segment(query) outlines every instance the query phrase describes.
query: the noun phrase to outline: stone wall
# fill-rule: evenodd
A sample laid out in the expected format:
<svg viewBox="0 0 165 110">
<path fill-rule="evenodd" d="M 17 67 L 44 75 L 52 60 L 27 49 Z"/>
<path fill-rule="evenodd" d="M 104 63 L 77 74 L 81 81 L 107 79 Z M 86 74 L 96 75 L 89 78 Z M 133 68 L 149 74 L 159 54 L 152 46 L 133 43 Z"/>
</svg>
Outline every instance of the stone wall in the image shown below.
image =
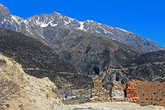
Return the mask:
<svg viewBox="0 0 165 110">
<path fill-rule="evenodd" d="M 139 103 L 140 99 L 139 101 L 138 89 L 136 88 L 136 84 L 133 82 L 129 82 L 126 84 L 125 93 L 125 98 L 126 96 L 125 100 L 131 102 L 139 104 L 140 102 Z"/>
<path fill-rule="evenodd" d="M 165 106 L 165 82 L 148 82 L 136 81 L 136 87 L 138 88 L 138 92 L 140 100 L 140 104 L 143 105 L 156 105 Z"/>
</svg>

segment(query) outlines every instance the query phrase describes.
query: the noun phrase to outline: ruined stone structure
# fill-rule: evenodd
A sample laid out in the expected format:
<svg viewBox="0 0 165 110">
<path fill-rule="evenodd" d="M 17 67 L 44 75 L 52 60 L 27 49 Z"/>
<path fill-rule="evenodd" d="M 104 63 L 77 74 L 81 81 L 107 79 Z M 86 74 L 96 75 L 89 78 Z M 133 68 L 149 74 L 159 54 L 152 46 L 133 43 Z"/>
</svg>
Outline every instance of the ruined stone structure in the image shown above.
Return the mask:
<svg viewBox="0 0 165 110">
<path fill-rule="evenodd" d="M 122 85 L 122 81 L 123 79 L 121 75 L 121 70 L 119 69 L 112 69 L 112 68 L 107 71 L 108 72 L 107 76 L 104 77 L 108 79 L 104 80 L 106 79 L 103 80 L 107 82 L 108 85 L 108 82 L 110 86 L 111 84 L 111 88 L 107 88 L 110 89 L 110 94 L 112 102 L 113 101 L 124 101 L 125 97 L 124 88 Z"/>
<path fill-rule="evenodd" d="M 131 102 L 139 104 L 140 102 L 139 96 L 138 93 L 138 89 L 136 88 L 136 84 L 133 82 L 129 82 L 126 84 L 125 93 L 125 98 L 126 96 L 125 100 Z"/>
<path fill-rule="evenodd" d="M 117 82 L 113 82 L 113 86 L 111 91 L 111 95 L 112 101 L 124 101 L 125 96 L 124 91 L 121 85 Z"/>
<path fill-rule="evenodd" d="M 126 102 L 130 102 L 139 104 L 144 106 L 145 105 L 158 105 L 165 106 L 165 83 L 163 82 L 146 82 L 134 80 L 135 81 L 130 81 L 125 84 L 122 84 L 121 75 L 119 78 L 117 72 L 113 72 L 110 77 L 109 77 L 111 82 L 110 84 L 112 85 L 111 90 L 108 90 L 103 87 L 103 78 L 99 76 L 97 76 L 93 77 L 93 88 L 81 89 L 77 89 L 65 90 L 65 92 L 73 91 L 70 93 L 72 94 L 67 94 L 67 100 L 65 100 L 65 103 L 72 104 L 76 104 L 88 102 L 122 102 L 120 101 Z"/>
<path fill-rule="evenodd" d="M 165 106 L 165 82 L 157 82 L 159 81 L 154 82 L 150 82 L 136 81 L 136 86 L 138 90 L 138 94 L 140 99 L 140 104 L 144 106 L 147 105 L 156 105 Z"/>
<path fill-rule="evenodd" d="M 93 78 L 94 86 L 94 88 L 92 88 L 92 96 L 91 101 L 94 102 L 101 102 L 99 101 L 103 102 L 107 101 L 111 101 L 110 95 L 110 91 L 107 90 L 102 87 L 102 79 L 98 76 L 97 76 Z"/>
</svg>

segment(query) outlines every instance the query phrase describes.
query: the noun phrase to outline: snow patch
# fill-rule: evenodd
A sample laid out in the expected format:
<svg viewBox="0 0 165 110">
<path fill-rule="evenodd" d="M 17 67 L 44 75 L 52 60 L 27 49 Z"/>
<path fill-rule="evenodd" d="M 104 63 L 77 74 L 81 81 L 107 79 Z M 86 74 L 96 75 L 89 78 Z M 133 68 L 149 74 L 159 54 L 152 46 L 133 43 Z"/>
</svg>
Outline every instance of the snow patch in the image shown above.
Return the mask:
<svg viewBox="0 0 165 110">
<path fill-rule="evenodd" d="M 74 22 L 74 19 L 69 17 L 66 17 L 65 15 L 64 21 L 64 25 L 69 25 L 73 20 Z"/>
<path fill-rule="evenodd" d="M 19 17 L 15 16 L 12 15 L 11 17 L 17 24 L 21 24 L 22 21 L 21 20 Z"/>
<path fill-rule="evenodd" d="M 79 22 L 80 26 L 78 29 L 81 30 L 85 31 L 84 24 L 84 22 Z"/>
<path fill-rule="evenodd" d="M 50 24 L 50 26 L 54 27 L 58 25 L 59 24 L 53 24 L 52 22 L 48 23 Z"/>
<path fill-rule="evenodd" d="M 70 24 L 70 20 L 69 22 L 65 20 L 64 21 L 64 25 L 66 25 Z"/>
<path fill-rule="evenodd" d="M 105 29 L 104 27 L 100 26 L 98 27 L 103 30 L 105 34 L 109 34 L 113 35 L 114 34 L 110 31 Z M 98 32 L 98 31 L 97 30 L 97 32 Z M 100 33 L 101 33 L 101 32 L 100 31 Z"/>
<path fill-rule="evenodd" d="M 6 8 L 3 4 L 0 3 L 0 7 L 5 7 Z"/>
<path fill-rule="evenodd" d="M 24 20 L 25 25 L 28 25 L 30 23 L 26 20 Z"/>
<path fill-rule="evenodd" d="M 91 23 L 95 22 L 92 20 L 87 20 L 86 22 Z"/>
<path fill-rule="evenodd" d="M 130 32 L 121 28 L 116 27 L 116 29 L 118 29 L 124 32 L 129 32 L 130 34 Z"/>
<path fill-rule="evenodd" d="M 47 27 L 49 25 L 47 24 L 42 23 L 40 26 L 41 27 Z"/>
<path fill-rule="evenodd" d="M 36 25 L 40 26 L 41 27 L 48 27 L 49 25 L 53 27 L 57 26 L 57 24 L 51 23 L 54 21 L 49 21 L 48 23 L 45 21 L 40 21 L 39 19 L 37 20 L 36 21 Z"/>
</svg>

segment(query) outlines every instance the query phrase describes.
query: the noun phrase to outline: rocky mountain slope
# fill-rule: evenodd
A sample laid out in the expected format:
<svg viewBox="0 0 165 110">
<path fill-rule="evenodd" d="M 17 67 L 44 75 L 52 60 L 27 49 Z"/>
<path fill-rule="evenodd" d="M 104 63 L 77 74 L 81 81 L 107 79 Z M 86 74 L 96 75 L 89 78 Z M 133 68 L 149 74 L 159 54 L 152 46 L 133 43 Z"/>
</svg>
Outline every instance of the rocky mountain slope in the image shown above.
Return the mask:
<svg viewBox="0 0 165 110">
<path fill-rule="evenodd" d="M 46 29 L 45 29 L 44 33 L 49 36 L 46 40 L 50 41 L 49 45 L 59 54 L 62 59 L 69 63 L 74 65 L 78 72 L 98 75 L 100 72 L 108 70 L 108 68 L 117 69 L 121 70 L 121 74 L 122 73 L 130 80 L 134 79 L 152 81 L 160 80 L 164 78 L 165 51 L 160 51 L 147 53 L 145 54 L 141 54 L 124 45 L 109 39 L 79 31 L 74 31 L 69 29 L 59 28 L 54 28 L 50 27 Z"/>
<path fill-rule="evenodd" d="M 144 54 L 139 56 L 135 59 L 133 63 L 130 64 L 133 65 L 128 67 L 128 72 L 127 70 L 128 74 L 126 75 L 130 75 L 130 79 L 139 79 L 145 81 L 143 80 L 154 81 L 165 81 L 164 79 L 165 77 L 165 51 L 160 51 L 156 52 L 153 52 Z"/>
<path fill-rule="evenodd" d="M 13 58 L 23 66 L 24 70 L 28 72 L 30 74 L 38 76 L 38 77 L 47 76 L 46 73 L 48 72 L 53 74 L 53 72 L 73 72 L 74 70 L 74 69 L 71 64 L 67 64 L 59 58 L 59 56 L 50 48 L 44 44 L 32 38 L 26 36 L 20 33 L 18 33 L 10 31 L 4 29 L 0 29 L 0 52 L 5 55 L 11 58 Z M 39 74 L 43 72 L 46 74 Z"/>
<path fill-rule="evenodd" d="M 90 89 L 92 86 L 92 79 L 87 75 L 100 75 L 103 79 L 103 84 L 105 87 L 112 83 L 111 76 L 117 73 L 118 80 L 124 83 L 130 80 L 157 81 L 163 81 L 164 75 L 164 60 L 165 56 L 164 51 L 161 51 L 144 54 L 142 55 L 124 45 L 102 37 L 89 35 L 84 32 L 75 31 L 64 29 L 59 28 L 57 32 L 53 30 L 49 33 L 50 40 L 52 36 L 54 36 L 52 40 L 52 48 L 50 48 L 45 44 L 23 34 L 10 31 L 3 29 L 0 30 L 0 52 L 5 55 L 9 57 L 14 59 L 22 65 L 25 72 L 33 76 L 41 78 L 46 77 L 57 84 L 59 88 L 68 87 L 72 87 L 69 85 L 72 85 L 74 89 L 82 89 L 87 88 L 90 84 Z M 56 39 L 59 33 L 63 33 L 63 36 L 61 36 L 61 39 Z M 76 77 L 77 79 L 80 82 L 76 82 Z M 53 51 L 56 50 L 56 52 Z"/>
<path fill-rule="evenodd" d="M 10 14 L 9 9 L 8 9 L 1 4 L 0 7 L 0 27 L 15 31 L 24 33 L 24 34 L 32 36 L 48 44 L 50 43 L 50 42 L 46 40 L 49 36 L 48 35 L 44 33 L 46 27 L 56 27 L 67 28 L 73 30 L 79 30 L 85 32 L 89 34 L 99 35 L 100 36 L 105 37 L 109 39 L 117 41 L 134 48 L 138 50 L 138 51 L 145 52 L 157 51 L 163 49 L 164 49 L 157 44 L 152 41 L 145 39 L 133 33 L 127 31 L 123 29 L 117 28 L 116 28 L 98 23 L 91 20 L 83 21 L 84 22 L 68 17 L 64 16 L 58 13 L 46 14 L 37 15 L 27 19 L 24 19 Z"/>
<path fill-rule="evenodd" d="M 123 65 L 122 67 L 116 68 L 110 66 L 106 71 L 101 73 L 102 74 L 103 82 L 104 87 L 111 89 L 111 84 L 112 86 L 113 81 L 117 81 L 121 83 L 122 84 L 127 83 L 125 82 L 133 80 L 148 81 L 160 81 L 164 82 L 165 69 L 165 51 L 157 51 L 159 52 L 154 52 L 148 53 L 141 55 L 139 55 L 133 60 L 128 63 L 126 64 L 128 65 Z"/>
<path fill-rule="evenodd" d="M 56 85 L 50 81 L 47 77 L 43 78 L 39 78 L 29 75 L 23 71 L 22 65 L 18 64 L 17 62 L 10 58 L 6 57 L 1 54 L 0 55 L 0 91 L 0 110 L 37 110 L 35 109 L 44 110 L 54 110 L 54 108 L 56 105 L 60 105 L 62 104 L 61 100 L 57 97 L 57 94 L 53 91 L 57 89 Z"/>
<path fill-rule="evenodd" d="M 87 76 L 83 76 L 82 74 L 77 74 L 77 69 L 71 64 L 67 62 L 60 58 L 55 51 L 43 43 L 33 38 L 24 35 L 24 34 L 16 32 L 9 31 L 4 29 L 0 29 L 0 53 L 10 58 L 12 58 L 16 61 L 21 64 L 24 71 L 28 74 L 35 77 L 39 78 L 43 78 L 48 77 L 52 82 L 56 83 L 58 87 L 62 87 L 64 85 L 73 85 L 73 88 L 83 88 L 87 86 L 88 84 L 92 87 L 92 80 L 91 78 Z M 71 77 L 69 81 L 67 77 Z M 76 77 L 77 79 L 79 81 L 76 81 Z M 62 74 L 65 73 L 64 75 Z"/>
<path fill-rule="evenodd" d="M 55 27 L 55 28 L 50 27 L 45 29 L 44 34 L 48 35 L 49 36 L 45 39 L 49 42 L 49 46 L 53 48 L 60 57 L 62 59 L 66 62 L 67 62 L 74 65 L 77 71 L 78 72 L 82 73 L 95 74 L 99 74 L 104 69 L 110 65 L 114 65 L 112 66 L 117 67 L 124 65 L 126 65 L 130 60 L 135 58 L 139 53 L 122 44 L 119 43 L 106 38 L 105 38 L 84 32 L 80 31 L 75 31 L 68 29 Z"/>
</svg>

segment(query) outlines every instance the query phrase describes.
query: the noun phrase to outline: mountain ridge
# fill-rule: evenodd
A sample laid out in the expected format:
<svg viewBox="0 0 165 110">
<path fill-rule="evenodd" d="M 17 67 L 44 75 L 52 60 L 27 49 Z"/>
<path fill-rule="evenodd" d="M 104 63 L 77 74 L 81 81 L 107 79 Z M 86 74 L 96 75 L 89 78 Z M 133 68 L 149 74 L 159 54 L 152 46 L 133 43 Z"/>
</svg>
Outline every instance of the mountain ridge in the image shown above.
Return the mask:
<svg viewBox="0 0 165 110">
<path fill-rule="evenodd" d="M 44 37 L 43 32 L 45 27 L 59 27 L 68 28 L 74 30 L 79 30 L 84 31 L 90 34 L 98 35 L 100 36 L 109 38 L 109 39 L 117 41 L 126 45 L 134 48 L 138 51 L 145 52 L 149 52 L 161 50 L 164 50 L 164 48 L 163 48 L 154 42 L 143 38 L 138 35 L 123 29 L 106 25 L 96 22 L 92 20 L 80 21 L 73 18 L 68 17 L 56 12 L 54 12 L 50 14 L 44 14 L 36 15 L 26 19 L 13 15 L 10 14 L 8 9 L 2 5 L 2 6 L 0 9 L 0 10 L 4 9 L 3 13 L 5 12 L 7 13 L 5 17 L 0 12 L 0 26 L 1 28 L 5 28 L 14 31 L 21 32 L 27 35 L 35 36 L 35 38 L 40 40 L 48 44 L 50 43 L 44 40 L 49 36 L 45 35 Z"/>
</svg>

